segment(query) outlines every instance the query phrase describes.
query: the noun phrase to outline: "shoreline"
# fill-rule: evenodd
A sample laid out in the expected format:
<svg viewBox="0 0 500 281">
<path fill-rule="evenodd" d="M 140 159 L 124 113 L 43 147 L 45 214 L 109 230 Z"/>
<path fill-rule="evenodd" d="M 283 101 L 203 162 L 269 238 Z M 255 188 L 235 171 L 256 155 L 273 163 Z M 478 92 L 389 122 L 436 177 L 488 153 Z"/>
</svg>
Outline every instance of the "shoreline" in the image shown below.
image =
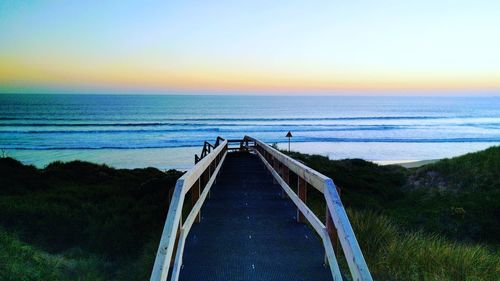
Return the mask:
<svg viewBox="0 0 500 281">
<path fill-rule="evenodd" d="M 313 154 L 325 156 L 332 160 L 353 159 L 361 159 L 381 165 L 399 165 L 409 169 L 435 162 L 440 159 L 450 158 L 486 149 L 489 147 L 499 145 L 495 143 L 458 143 L 454 144 L 444 143 L 326 143 L 319 142 L 313 143 L 295 143 L 291 142 L 291 150 L 306 154 Z M 154 167 L 163 170 L 173 169 L 182 170 L 189 170 L 194 164 L 194 155 L 201 153 L 202 145 L 198 147 L 156 148 L 134 149 L 91 149 L 81 150 L 75 149 L 53 150 L 5 150 L 6 156 L 14 158 L 26 164 L 42 168 L 54 161 L 66 162 L 76 160 L 108 165 L 117 168 L 124 168 L 128 169 Z M 288 150 L 288 143 L 277 143 L 279 149 Z"/>
<path fill-rule="evenodd" d="M 438 159 L 418 160 L 389 160 L 373 161 L 369 161 L 376 164 L 384 166 L 389 165 L 396 165 L 401 166 L 405 168 L 415 168 L 434 163 L 444 159 L 443 157 L 442 159 Z"/>
</svg>

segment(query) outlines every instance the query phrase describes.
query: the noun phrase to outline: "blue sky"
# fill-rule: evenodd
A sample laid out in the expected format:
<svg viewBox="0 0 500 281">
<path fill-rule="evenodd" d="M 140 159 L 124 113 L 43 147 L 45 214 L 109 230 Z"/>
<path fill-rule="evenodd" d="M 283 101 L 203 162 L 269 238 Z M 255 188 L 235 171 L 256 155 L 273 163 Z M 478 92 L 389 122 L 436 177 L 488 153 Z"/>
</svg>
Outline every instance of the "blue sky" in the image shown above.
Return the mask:
<svg viewBox="0 0 500 281">
<path fill-rule="evenodd" d="M 0 91 L 34 92 L 39 91 L 114 91 L 175 92 L 192 91 L 231 92 L 318 92 L 324 93 L 386 91 L 458 91 L 473 92 L 484 91 L 497 92 L 500 88 L 500 1 L 426 1 L 144 1 L 4 1 L 0 2 Z"/>
</svg>

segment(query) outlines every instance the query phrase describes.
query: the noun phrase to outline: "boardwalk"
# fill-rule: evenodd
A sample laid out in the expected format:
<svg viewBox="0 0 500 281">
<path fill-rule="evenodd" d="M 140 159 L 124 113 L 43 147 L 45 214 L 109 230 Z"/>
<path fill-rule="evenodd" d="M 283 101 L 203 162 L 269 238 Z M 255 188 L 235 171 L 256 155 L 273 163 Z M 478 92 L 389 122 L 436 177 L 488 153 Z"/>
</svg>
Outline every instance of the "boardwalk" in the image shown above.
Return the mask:
<svg viewBox="0 0 500 281">
<path fill-rule="evenodd" d="M 255 138 L 246 136 L 242 139 L 229 140 L 219 137 L 213 145 L 205 141 L 200 156 L 195 156 L 195 166 L 181 177 L 170 195 L 171 200 L 151 275 L 150 281 L 181 280 L 191 281 L 222 280 L 272 280 L 299 281 L 344 280 L 336 257 L 344 257 L 353 281 L 373 281 L 334 183 L 331 179 L 295 160 Z M 307 205 L 307 195 L 309 187 L 322 194 L 325 204 L 325 221 L 320 220 Z M 186 197 L 191 199 L 191 204 L 185 204 Z M 334 251 L 342 250 L 343 255 Z M 334 246 L 339 242 L 341 247 Z"/>
<path fill-rule="evenodd" d="M 282 199 L 280 185 L 273 185 L 272 177 L 256 155 L 247 153 L 233 153 L 228 155 L 217 178 L 217 183 L 212 187 L 211 196 L 205 203 L 202 212 L 202 223 L 194 225 L 186 241 L 183 266 L 179 280 L 284 280 L 288 281 L 299 280 L 333 280 L 330 271 L 324 264 L 324 251 L 321 240 L 314 231 L 305 224 L 296 222 L 296 207 L 289 199 Z"/>
</svg>

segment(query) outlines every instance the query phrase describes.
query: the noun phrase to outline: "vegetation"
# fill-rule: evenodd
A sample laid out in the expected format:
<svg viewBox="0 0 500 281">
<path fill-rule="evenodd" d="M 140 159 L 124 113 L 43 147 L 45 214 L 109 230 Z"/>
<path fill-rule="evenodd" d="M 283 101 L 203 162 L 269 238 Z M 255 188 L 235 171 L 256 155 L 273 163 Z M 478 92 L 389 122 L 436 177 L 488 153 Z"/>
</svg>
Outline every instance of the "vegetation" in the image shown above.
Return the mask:
<svg viewBox="0 0 500 281">
<path fill-rule="evenodd" d="M 419 168 L 407 169 L 397 166 L 381 166 L 358 159 L 343 160 L 335 161 L 319 155 L 308 155 L 292 152 L 289 155 L 333 179 L 341 189 L 341 195 L 344 205 L 349 208 L 348 214 L 372 273 L 377 280 L 498 280 L 500 274 L 499 229 L 498 217 L 500 213 L 500 147 L 493 147 L 482 152 L 474 153 L 451 159 L 446 159 Z M 324 220 L 325 203 L 321 194 L 313 189 L 308 189 L 308 205 L 320 218 Z M 348 270 L 344 263 L 343 270 Z"/>
<path fill-rule="evenodd" d="M 467 154 L 463 156 L 450 159 L 446 159 L 410 171 L 405 189 L 409 190 L 401 200 L 393 202 L 391 215 L 397 218 L 399 222 L 411 227 L 419 227 L 440 233 L 452 238 L 464 241 L 475 241 L 500 245 L 500 224 L 498 219 L 500 215 L 500 147 L 496 146 L 480 152 Z"/>
<path fill-rule="evenodd" d="M 67 253 L 63 255 L 53 255 L 22 242 L 18 238 L 2 229 L 0 229 L 0 280 L 10 281 L 19 280 L 45 280 L 49 281 L 56 280 L 105 280 L 106 262 L 95 256 L 82 253 Z"/>
<path fill-rule="evenodd" d="M 30 166 L 26 166 L 11 158 L 1 158 L 0 163 L 0 176 L 2 180 L 0 191 L 0 226 L 4 229 L 0 232 L 2 246 L 0 250 L 0 272 L 17 280 L 75 280 L 75 271 L 81 280 L 109 279 L 124 280 L 143 280 L 148 278 L 168 207 L 168 193 L 182 173 L 177 171 L 169 171 L 165 173 L 153 168 L 128 170 L 118 170 L 105 166 L 77 161 L 66 163 L 55 162 L 40 170 Z"/>
<path fill-rule="evenodd" d="M 373 276 L 377 280 L 437 280 L 441 281 L 470 280 L 497 280 L 500 275 L 500 255 L 483 246 L 454 242 L 439 235 L 433 235 L 422 232 L 410 232 L 402 231 L 387 217 L 371 211 L 358 211 L 350 210 L 348 214 L 357 237 Z"/>
<path fill-rule="evenodd" d="M 43 169 L 25 165 L 11 158 L 0 158 L 0 280 L 147 280 L 149 276 L 168 207 L 168 193 L 182 173 L 172 170 L 165 173 L 153 168 L 128 170 L 123 170 L 77 161 L 66 163 L 55 162 Z M 291 152 L 291 156 L 333 179 L 341 189 L 341 196 L 372 273 L 377 280 L 497 280 L 500 275 L 499 231 L 500 199 L 500 147 L 494 147 L 484 151 L 444 160 L 418 168 L 408 169 L 397 166 L 381 166 L 358 159 L 334 161 L 325 157 Z M 308 189 L 308 204 L 319 217 L 324 219 L 325 202 L 315 189 Z"/>
<path fill-rule="evenodd" d="M 360 209 L 381 210 L 385 209 L 388 202 L 401 197 L 402 193 L 401 188 L 406 182 L 406 171 L 403 167 L 397 166 L 380 166 L 373 163 L 359 159 L 350 159 L 333 161 L 324 156 L 303 154 L 291 151 L 290 156 L 304 163 L 319 172 L 332 178 L 336 184 L 341 190 L 343 201 L 346 206 Z"/>
<path fill-rule="evenodd" d="M 290 156 L 303 162 L 307 165 L 332 178 L 341 189 L 342 199 L 345 205 L 355 209 L 382 212 L 409 230 L 424 230 L 428 232 L 442 234 L 451 239 L 468 242 L 481 242 L 496 245 L 500 244 L 500 225 L 497 220 L 500 215 L 500 147 L 496 146 L 483 151 L 441 161 L 417 168 L 409 169 L 394 165 L 382 166 L 359 159 L 353 159 L 333 161 L 323 156 L 302 154 L 291 151 Z M 310 197 L 315 198 L 313 193 Z"/>
</svg>

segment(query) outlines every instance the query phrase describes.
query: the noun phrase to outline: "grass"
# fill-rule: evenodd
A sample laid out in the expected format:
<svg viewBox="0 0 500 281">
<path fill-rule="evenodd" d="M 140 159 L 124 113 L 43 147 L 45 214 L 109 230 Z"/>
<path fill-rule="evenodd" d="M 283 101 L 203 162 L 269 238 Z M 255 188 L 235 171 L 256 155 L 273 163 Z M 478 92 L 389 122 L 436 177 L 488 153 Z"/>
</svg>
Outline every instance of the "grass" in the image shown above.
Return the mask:
<svg viewBox="0 0 500 281">
<path fill-rule="evenodd" d="M 348 215 L 372 274 L 376 280 L 434 280 L 438 281 L 473 280 L 498 280 L 500 273 L 500 254 L 480 245 L 465 244 L 451 241 L 439 235 L 427 234 L 423 232 L 410 232 L 402 231 L 387 217 L 371 211 L 359 211 L 349 210 Z"/>
<path fill-rule="evenodd" d="M 408 190 L 401 199 L 392 202 L 391 215 L 406 226 L 422 228 L 437 232 L 451 238 L 466 241 L 473 241 L 500 245 L 500 224 L 498 220 L 500 213 L 500 146 L 495 146 L 479 152 L 471 153 L 458 157 L 443 160 L 415 169 L 410 169 L 407 182 L 404 188 Z"/>
<path fill-rule="evenodd" d="M 97 257 L 84 254 L 75 255 L 70 253 L 54 255 L 22 242 L 15 236 L 0 228 L 0 280 L 10 281 L 19 280 L 45 280 L 49 281 L 58 280 L 107 280 L 106 271 L 106 263 Z"/>
<path fill-rule="evenodd" d="M 494 146 L 482 151 L 467 154 L 462 156 L 449 159 L 444 159 L 432 164 L 426 165 L 418 169 L 414 169 L 414 173 L 411 178 L 410 186 L 413 188 L 445 188 L 450 191 L 461 192 L 473 192 L 491 190 L 500 190 L 500 146 Z"/>
<path fill-rule="evenodd" d="M 485 151 L 456 158 L 443 160 L 417 169 L 408 169 L 397 166 L 381 166 L 358 159 L 334 161 L 319 155 L 308 155 L 292 152 L 291 156 L 322 173 L 332 178 L 341 189 L 341 195 L 344 205 L 348 207 L 348 215 L 372 274 L 376 280 L 500 280 L 500 256 L 498 240 L 500 236 L 498 219 L 500 204 L 498 166 L 500 147 L 494 147 Z M 326 206 L 322 194 L 312 188 L 308 190 L 308 205 L 322 221 Z M 476 179 L 474 184 L 461 182 L 463 178 Z M 342 267 L 347 273 L 348 269 L 344 259 L 340 259 Z M 433 181 L 426 179 L 430 175 L 434 176 Z M 482 168 L 471 167 L 477 164 Z"/>
<path fill-rule="evenodd" d="M 177 171 L 162 172 L 154 168 L 125 170 L 78 161 L 66 163 L 55 162 L 43 169 L 24 165 L 13 159 L 0 157 L 0 280 L 148 280 L 168 207 L 168 193 L 182 173 Z M 498 219 L 500 215 L 499 176 L 500 147 L 494 147 L 485 151 L 456 158 L 444 160 L 415 169 L 408 169 L 397 166 L 381 166 L 358 159 L 332 161 L 325 157 L 292 152 L 291 156 L 333 179 L 342 190 L 341 196 L 370 269 L 376 280 L 500 280 L 499 228 Z M 308 205 L 323 221 L 325 213 L 325 203 L 321 194 L 310 187 L 308 191 Z"/>
<path fill-rule="evenodd" d="M 334 180 L 335 184 L 341 188 L 342 199 L 345 206 L 355 209 L 382 212 L 408 230 L 418 231 L 422 229 L 428 232 L 441 234 L 451 239 L 466 242 L 477 242 L 490 244 L 496 247 L 500 244 L 500 225 L 498 221 L 500 214 L 500 147 L 496 146 L 486 150 L 450 159 L 446 159 L 414 169 L 407 169 L 396 165 L 382 166 L 359 159 L 331 160 L 324 156 L 303 154 L 295 152 L 287 153 L 292 157 L 302 162 Z M 314 194 L 309 197 L 314 199 Z"/>
<path fill-rule="evenodd" d="M 380 166 L 373 163 L 359 159 L 352 159 L 333 161 L 324 156 L 303 154 L 296 152 L 286 153 L 319 172 L 332 178 L 337 186 L 341 188 L 343 201 L 346 206 L 360 209 L 383 210 L 388 202 L 400 197 L 402 193 L 400 187 L 406 182 L 406 169 L 398 166 Z"/>
<path fill-rule="evenodd" d="M 373 210 L 348 208 L 347 211 L 350 221 L 371 273 L 375 280 L 408 281 L 419 281 L 423 280 L 436 281 L 450 281 L 461 280 L 480 281 L 499 280 L 500 272 L 500 252 L 496 249 L 477 243 L 467 243 L 451 240 L 441 235 L 422 231 L 413 231 L 404 229 L 389 217 Z M 318 191 L 308 194 L 308 205 L 319 218 L 324 221 L 325 203 Z M 344 273 L 349 271 L 344 258 L 340 258 L 339 261 Z"/>
<path fill-rule="evenodd" d="M 87 266 L 89 272 L 98 272 L 103 280 L 143 280 L 145 276 L 149 275 L 168 208 L 168 193 L 182 173 L 177 171 L 169 171 L 165 173 L 153 168 L 128 170 L 118 170 L 106 166 L 77 161 L 66 163 L 55 162 L 42 169 L 26 166 L 13 159 L 3 157 L 0 161 L 0 177 L 3 183 L 0 188 L 0 226 L 3 230 L 3 242 L 13 246 L 31 250 L 16 254 L 16 251 L 6 252 L 8 248 L 0 247 L 0 256 L 14 256 L 19 265 L 25 260 L 25 278 L 13 278 L 19 280 L 74 280 L 67 266 L 58 266 L 68 259 L 80 267 Z M 16 263 L 6 262 L 12 276 L 20 276 L 23 270 L 15 271 Z M 89 277 L 81 280 L 92 280 L 100 278 Z M 44 263 L 37 266 L 34 259 Z M 13 236 L 5 238 L 6 233 Z"/>
</svg>

